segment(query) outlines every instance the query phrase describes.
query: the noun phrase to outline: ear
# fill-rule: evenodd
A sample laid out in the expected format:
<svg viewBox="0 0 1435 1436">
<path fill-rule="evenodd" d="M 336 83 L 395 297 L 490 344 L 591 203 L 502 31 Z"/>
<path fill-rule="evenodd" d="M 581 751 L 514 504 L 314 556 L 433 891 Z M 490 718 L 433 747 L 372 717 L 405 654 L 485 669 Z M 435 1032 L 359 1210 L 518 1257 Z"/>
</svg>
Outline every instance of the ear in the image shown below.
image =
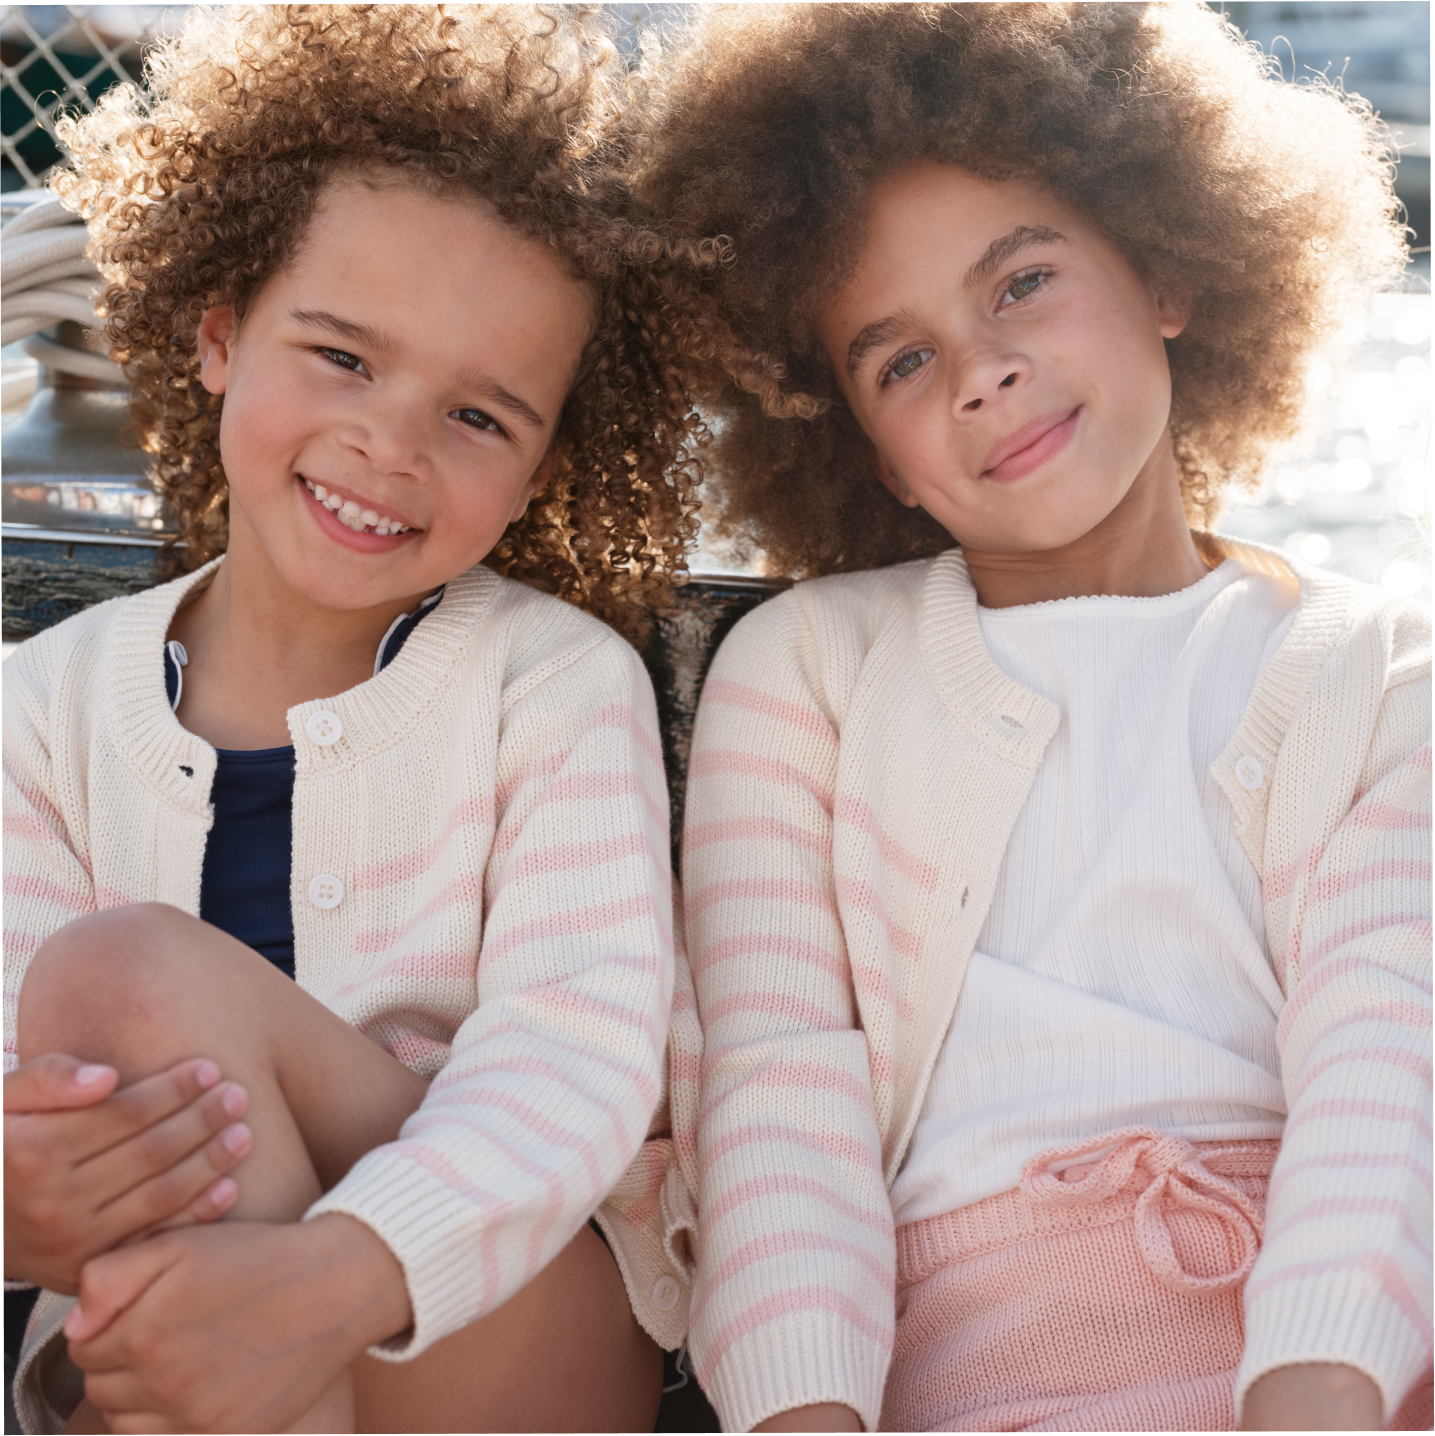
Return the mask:
<svg viewBox="0 0 1435 1436">
<path fill-rule="evenodd" d="M 534 496 L 548 485 L 551 479 L 551 461 L 552 453 L 551 448 L 544 456 L 542 460 L 518 496 L 508 521 L 509 525 L 521 518 Z"/>
<path fill-rule="evenodd" d="M 237 332 L 237 320 L 232 306 L 219 306 L 205 310 L 197 330 L 197 346 L 200 363 L 200 375 L 203 386 L 209 393 L 222 395 L 227 389 L 227 372 L 233 341 Z"/>
<path fill-rule="evenodd" d="M 876 475 L 884 487 L 903 505 L 910 508 L 918 507 L 918 500 L 911 492 L 905 482 L 882 454 L 874 449 L 873 459 Z"/>
<path fill-rule="evenodd" d="M 1159 294 L 1155 295 L 1159 325 L 1159 331 L 1163 339 L 1173 339 L 1181 334 L 1189 322 L 1191 313 L 1191 304 L 1189 298 L 1182 296 L 1176 297 Z"/>
</svg>

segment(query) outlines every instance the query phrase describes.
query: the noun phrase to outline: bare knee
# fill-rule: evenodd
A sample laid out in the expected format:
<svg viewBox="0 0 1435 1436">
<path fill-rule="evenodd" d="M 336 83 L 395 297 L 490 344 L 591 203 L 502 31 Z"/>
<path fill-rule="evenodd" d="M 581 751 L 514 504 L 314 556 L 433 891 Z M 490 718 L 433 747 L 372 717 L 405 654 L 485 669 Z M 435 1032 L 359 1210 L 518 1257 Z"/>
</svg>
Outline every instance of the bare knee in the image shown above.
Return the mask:
<svg viewBox="0 0 1435 1436">
<path fill-rule="evenodd" d="M 147 1032 L 173 1030 L 174 1006 L 195 976 L 194 952 L 202 946 L 206 925 L 168 904 L 146 903 L 107 910 L 77 919 L 46 940 L 30 962 L 20 993 L 17 1016 L 19 1057 L 23 1062 L 49 1051 L 62 1051 L 91 1060 L 115 1062 L 123 1057 L 115 1047 L 123 1028 L 125 1046 L 143 1045 Z"/>
</svg>

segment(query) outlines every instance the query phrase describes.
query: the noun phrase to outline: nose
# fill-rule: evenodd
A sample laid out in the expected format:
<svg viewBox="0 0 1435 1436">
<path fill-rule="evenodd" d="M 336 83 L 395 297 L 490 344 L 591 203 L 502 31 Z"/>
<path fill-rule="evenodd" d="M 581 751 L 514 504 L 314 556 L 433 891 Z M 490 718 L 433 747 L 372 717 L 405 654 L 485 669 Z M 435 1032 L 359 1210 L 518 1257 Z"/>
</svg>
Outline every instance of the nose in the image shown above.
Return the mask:
<svg viewBox="0 0 1435 1436">
<path fill-rule="evenodd" d="M 1022 355 L 990 352 L 974 356 L 962 365 L 952 397 L 952 413 L 959 420 L 973 417 L 1007 391 L 1018 388 L 1031 374 L 1030 362 Z"/>
<path fill-rule="evenodd" d="M 431 477 L 433 465 L 427 441 L 430 418 L 416 396 L 392 392 L 372 396 L 361 417 L 350 422 L 340 431 L 339 440 L 345 447 L 362 456 L 375 473 L 423 482 Z"/>
</svg>

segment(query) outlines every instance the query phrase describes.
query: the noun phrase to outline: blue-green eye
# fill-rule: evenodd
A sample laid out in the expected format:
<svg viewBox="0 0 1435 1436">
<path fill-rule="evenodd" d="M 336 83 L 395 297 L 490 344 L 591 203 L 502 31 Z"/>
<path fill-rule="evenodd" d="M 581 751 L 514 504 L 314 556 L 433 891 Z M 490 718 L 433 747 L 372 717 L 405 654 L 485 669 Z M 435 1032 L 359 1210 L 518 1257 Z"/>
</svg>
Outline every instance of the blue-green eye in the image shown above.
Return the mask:
<svg viewBox="0 0 1435 1436">
<path fill-rule="evenodd" d="M 1041 271 L 1031 271 L 1013 277 L 1007 281 L 1005 292 L 1013 302 L 1018 302 L 1029 297 L 1040 289 L 1047 275 Z"/>
<path fill-rule="evenodd" d="M 892 379 L 901 380 L 915 374 L 932 356 L 933 351 L 924 349 L 910 352 L 898 358 L 888 369 L 882 380 L 884 384 Z"/>
<path fill-rule="evenodd" d="M 450 416 L 471 427 L 482 430 L 503 433 L 502 427 L 489 415 L 484 411 L 473 408 L 462 408 L 450 412 Z"/>
<path fill-rule="evenodd" d="M 319 352 L 337 366 L 353 372 L 361 372 L 363 368 L 363 361 L 353 354 L 327 346 L 322 346 Z"/>
</svg>

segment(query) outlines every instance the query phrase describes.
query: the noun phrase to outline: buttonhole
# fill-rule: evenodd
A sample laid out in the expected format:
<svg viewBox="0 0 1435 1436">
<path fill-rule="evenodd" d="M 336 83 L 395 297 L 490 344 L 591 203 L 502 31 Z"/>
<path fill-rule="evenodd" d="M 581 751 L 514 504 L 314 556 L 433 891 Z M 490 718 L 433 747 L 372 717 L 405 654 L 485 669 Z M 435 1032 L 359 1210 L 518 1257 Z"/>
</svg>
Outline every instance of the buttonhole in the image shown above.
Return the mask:
<svg viewBox="0 0 1435 1436">
<path fill-rule="evenodd" d="M 969 895 L 969 886 L 964 886 L 964 887 L 960 900 L 960 907 L 964 908 L 967 903 Z"/>
<path fill-rule="evenodd" d="M 1002 722 L 1010 728 L 1020 730 L 1023 726 L 1020 721 L 1008 715 L 1003 714 L 1002 717 Z"/>
<path fill-rule="evenodd" d="M 180 771 L 184 773 L 186 777 L 193 777 L 194 771 L 192 767 L 188 765 L 180 764 Z"/>
</svg>

